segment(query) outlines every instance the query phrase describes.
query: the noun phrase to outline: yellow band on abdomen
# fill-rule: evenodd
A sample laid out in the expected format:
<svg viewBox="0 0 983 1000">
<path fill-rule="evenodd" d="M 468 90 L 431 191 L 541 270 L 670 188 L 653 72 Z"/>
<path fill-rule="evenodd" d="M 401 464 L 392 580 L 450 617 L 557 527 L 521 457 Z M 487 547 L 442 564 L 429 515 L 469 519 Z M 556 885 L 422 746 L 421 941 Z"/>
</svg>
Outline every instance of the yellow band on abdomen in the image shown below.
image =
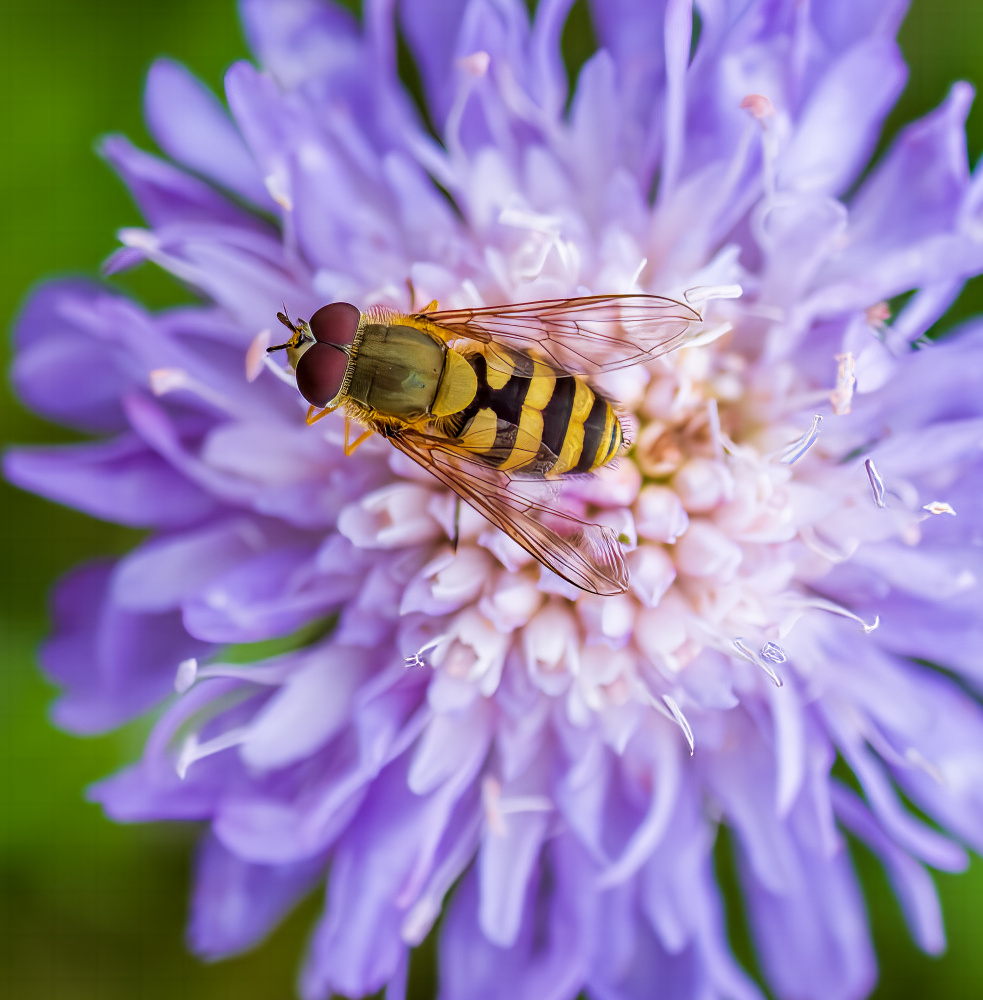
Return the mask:
<svg viewBox="0 0 983 1000">
<path fill-rule="evenodd" d="M 577 377 L 574 400 L 566 432 L 557 461 L 549 471 L 549 475 L 560 475 L 575 467 L 579 461 L 584 443 L 584 422 L 589 414 L 594 402 L 594 394 L 586 382 Z"/>
</svg>

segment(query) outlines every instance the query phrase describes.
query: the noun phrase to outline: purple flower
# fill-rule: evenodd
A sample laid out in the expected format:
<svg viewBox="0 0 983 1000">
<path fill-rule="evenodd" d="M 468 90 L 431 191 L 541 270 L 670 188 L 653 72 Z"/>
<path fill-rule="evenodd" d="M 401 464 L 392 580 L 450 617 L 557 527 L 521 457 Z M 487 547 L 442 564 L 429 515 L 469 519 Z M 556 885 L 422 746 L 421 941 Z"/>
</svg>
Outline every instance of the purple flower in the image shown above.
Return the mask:
<svg viewBox="0 0 983 1000">
<path fill-rule="evenodd" d="M 36 412 L 99 436 L 87 444 L 12 452 L 5 472 L 23 487 L 151 534 L 123 560 L 82 567 L 59 585 L 43 666 L 64 688 L 55 719 L 79 733 L 106 729 L 164 703 L 142 759 L 92 793 L 117 820 L 193 819 L 205 822 L 189 936 L 196 952 L 214 958 L 254 946 L 301 896 L 327 881 L 327 900 L 301 975 L 302 996 L 403 994 L 409 952 L 440 916 L 440 989 L 445 1000 L 513 999 L 759 998 L 730 953 L 711 854 L 719 826 L 729 827 L 763 976 L 780 999 L 845 1000 L 867 996 L 876 974 L 865 910 L 843 835 L 848 831 L 881 858 L 919 946 L 937 953 L 945 938 L 929 867 L 955 872 L 983 845 L 983 710 L 966 691 L 981 684 L 983 327 L 973 323 L 938 342 L 922 339 L 983 262 L 983 187 L 967 170 L 963 126 L 973 92 L 958 83 L 938 110 L 908 127 L 866 176 L 862 174 L 906 71 L 893 37 L 906 5 L 898 0 L 743 0 L 701 5 L 698 41 L 687 0 L 597 0 L 591 10 L 602 49 L 585 64 L 570 102 L 558 43 L 570 0 L 541 0 L 531 24 L 522 0 L 410 1 L 397 15 L 420 72 L 435 140 L 397 79 L 393 3 L 367 2 L 363 25 L 319 0 L 243 0 L 243 19 L 259 64 L 237 63 L 226 76 L 227 109 L 181 66 L 161 60 L 148 77 L 145 114 L 166 161 L 113 136 L 102 147 L 141 205 L 149 228 L 123 230 L 109 271 L 151 260 L 198 290 L 206 304 L 153 315 L 95 283 L 55 282 L 33 296 L 18 324 L 17 389 Z M 341 417 L 306 426 L 304 404 L 286 372 L 260 360 L 281 302 L 301 317 L 334 300 L 409 308 L 435 298 L 447 307 L 607 292 L 698 293 L 707 298 L 704 342 L 604 381 L 638 422 L 633 451 L 569 494 L 627 539 L 631 591 L 608 599 L 574 592 L 465 506 L 454 554 L 454 497 L 378 437 L 345 459 Z M 227 662 L 226 646 L 300 633 L 290 652 L 246 665 Z M 831 773 L 839 755 L 859 791 Z M 743 298 L 711 297 L 739 283 Z"/>
</svg>

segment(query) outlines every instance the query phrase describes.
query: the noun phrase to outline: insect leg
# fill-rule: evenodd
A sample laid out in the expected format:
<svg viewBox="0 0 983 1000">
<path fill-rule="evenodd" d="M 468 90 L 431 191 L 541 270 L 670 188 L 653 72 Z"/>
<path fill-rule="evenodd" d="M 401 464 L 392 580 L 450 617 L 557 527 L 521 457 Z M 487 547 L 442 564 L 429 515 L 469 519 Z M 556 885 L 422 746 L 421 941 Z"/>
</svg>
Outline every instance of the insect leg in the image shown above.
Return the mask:
<svg viewBox="0 0 983 1000">
<path fill-rule="evenodd" d="M 371 428 L 365 431 L 353 442 L 349 443 L 350 418 L 346 415 L 345 422 L 345 438 L 344 453 L 346 457 L 351 456 L 354 452 L 373 432 Z"/>
<path fill-rule="evenodd" d="M 406 278 L 406 284 L 410 294 L 410 309 L 414 314 L 418 314 L 430 312 L 437 310 L 438 306 L 438 299 L 431 300 L 423 309 L 419 310 L 416 307 L 416 290 L 411 278 Z"/>
<path fill-rule="evenodd" d="M 306 420 L 308 425 L 312 425 L 335 410 L 339 404 L 323 408 L 319 412 L 315 413 L 317 407 L 312 404 L 309 408 Z"/>
</svg>

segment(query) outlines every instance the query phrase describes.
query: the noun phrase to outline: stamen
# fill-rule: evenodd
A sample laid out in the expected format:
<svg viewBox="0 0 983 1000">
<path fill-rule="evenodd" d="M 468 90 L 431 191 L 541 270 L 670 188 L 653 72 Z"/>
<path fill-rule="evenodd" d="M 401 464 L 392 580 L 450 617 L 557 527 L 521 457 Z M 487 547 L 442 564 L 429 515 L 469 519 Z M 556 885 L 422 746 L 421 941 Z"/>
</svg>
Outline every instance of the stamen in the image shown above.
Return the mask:
<svg viewBox="0 0 983 1000">
<path fill-rule="evenodd" d="M 635 271 L 628 285 L 628 290 L 634 289 L 641 276 L 641 275 L 648 263 L 648 258 L 642 258 Z"/>
<path fill-rule="evenodd" d="M 273 373 L 278 379 L 296 389 L 296 376 L 291 372 L 284 369 L 275 363 L 275 362 L 267 353 L 262 358 L 264 366 Z"/>
<path fill-rule="evenodd" d="M 801 459 L 815 443 L 819 435 L 819 428 L 823 418 L 818 414 L 814 414 L 812 425 L 809 430 L 779 452 L 779 461 L 783 464 L 791 465 Z"/>
<path fill-rule="evenodd" d="M 251 383 L 257 378 L 262 370 L 266 356 L 266 351 L 270 342 L 272 332 L 268 329 L 264 329 L 255 336 L 246 352 L 245 363 L 245 370 L 247 381 Z"/>
<path fill-rule="evenodd" d="M 921 770 L 935 780 L 940 786 L 947 787 L 948 783 L 942 771 L 934 764 L 925 758 L 923 754 L 914 747 L 908 747 L 904 754 L 905 760 L 913 766 Z"/>
<path fill-rule="evenodd" d="M 956 516 L 955 510 L 947 503 L 939 501 L 934 501 L 923 506 L 923 509 L 934 515 L 945 514 Z"/>
<path fill-rule="evenodd" d="M 769 641 L 764 644 L 760 651 L 761 657 L 772 663 L 781 664 L 787 662 L 788 657 L 786 651 L 776 643 Z"/>
<path fill-rule="evenodd" d="M 444 634 L 436 637 L 425 644 L 412 655 L 404 657 L 404 663 L 406 668 L 424 667 L 428 665 L 423 658 L 424 654 L 434 649 L 448 637 Z"/>
<path fill-rule="evenodd" d="M 527 812 L 551 812 L 554 808 L 552 801 L 545 796 L 529 795 L 525 796 L 516 796 L 500 799 L 499 808 L 502 816 Z"/>
<path fill-rule="evenodd" d="M 459 65 L 462 70 L 451 107 L 445 120 L 444 133 L 446 147 L 453 160 L 466 160 L 466 154 L 460 136 L 461 126 L 466 106 L 479 79 L 486 75 L 490 60 L 488 53 L 478 52 L 459 61 Z M 487 56 L 486 62 L 481 56 Z"/>
<path fill-rule="evenodd" d="M 882 329 L 887 320 L 891 319 L 891 311 L 887 302 L 882 301 L 865 309 L 865 316 L 866 320 L 869 325 L 878 329 Z"/>
<path fill-rule="evenodd" d="M 467 821 L 460 835 L 452 841 L 448 849 L 439 856 L 423 889 L 419 891 L 415 879 L 410 879 L 395 900 L 396 907 L 401 909 L 408 907 L 399 932 L 406 943 L 415 946 L 422 942 L 440 914 L 445 896 L 473 858 L 481 839 L 481 823 L 480 816 L 476 811 Z"/>
<path fill-rule="evenodd" d="M 802 525 L 799 529 L 799 538 L 808 548 L 835 564 L 844 562 L 852 557 L 859 546 L 859 541 L 855 539 L 848 539 L 847 544 L 838 547 L 822 536 L 810 525 Z"/>
<path fill-rule="evenodd" d="M 175 679 L 175 690 L 179 693 L 183 694 L 199 681 L 217 678 L 234 678 L 261 685 L 280 685 L 293 671 L 296 665 L 288 661 L 273 661 L 264 666 L 252 664 L 240 665 L 236 664 L 214 663 L 203 668 L 199 666 L 196 659 L 192 658 L 179 663 Z"/>
<path fill-rule="evenodd" d="M 878 508 L 886 508 L 884 483 L 877 472 L 871 459 L 867 459 L 864 463 L 870 483 L 873 494 L 874 502 Z"/>
<path fill-rule="evenodd" d="M 480 77 L 485 76 L 489 67 L 491 57 L 487 51 L 479 50 L 467 56 L 457 59 L 457 65 L 468 73 L 476 77 Z"/>
<path fill-rule="evenodd" d="M 662 699 L 672 716 L 672 717 L 682 730 L 690 749 L 690 756 L 693 756 L 695 748 L 695 742 L 693 733 L 690 724 L 674 699 L 671 696 L 663 694 Z"/>
<path fill-rule="evenodd" d="M 737 299 L 743 295 L 742 285 L 736 284 L 697 286 L 683 291 L 683 297 L 685 301 L 699 311 L 699 307 L 709 301 L 719 299 Z"/>
<path fill-rule="evenodd" d="M 185 740 L 177 759 L 175 766 L 178 777 L 184 780 L 191 764 L 222 751 L 238 746 L 245 742 L 249 735 L 250 731 L 248 726 L 234 728 L 214 738 L 200 744 L 196 733 L 191 733 Z"/>
<path fill-rule="evenodd" d="M 766 197 L 770 200 L 775 197 L 775 163 L 778 153 L 778 137 L 774 129 L 769 128 L 769 121 L 775 117 L 775 107 L 767 96 L 759 94 L 749 94 L 741 101 L 739 108 L 749 111 L 761 129 L 763 168 L 763 184 Z"/>
<path fill-rule="evenodd" d="M 292 201 L 284 186 L 282 179 L 276 174 L 270 174 L 264 178 L 264 184 L 272 199 L 286 211 L 290 213 L 293 209 Z"/>
<path fill-rule="evenodd" d="M 859 622 L 867 635 L 879 627 L 879 614 L 872 623 L 867 623 L 859 616 L 838 604 L 823 598 L 797 598 L 793 597 L 786 602 L 794 608 L 823 610 Z"/>
<path fill-rule="evenodd" d="M 554 238 L 558 237 L 562 224 L 562 220 L 559 216 L 543 214 L 513 206 L 504 208 L 499 213 L 498 221 L 501 225 L 530 231 Z"/>
<path fill-rule="evenodd" d="M 483 781 L 481 791 L 482 802 L 488 827 L 493 834 L 504 837 L 507 833 L 507 827 L 502 816 L 500 808 L 501 792 L 501 783 L 496 779 L 488 775 Z"/>
<path fill-rule="evenodd" d="M 180 662 L 177 669 L 174 683 L 175 691 L 179 694 L 183 694 L 193 686 L 197 678 L 198 672 L 198 664 L 197 659 L 193 657 Z"/>
<path fill-rule="evenodd" d="M 855 371 L 855 359 L 851 351 L 834 356 L 838 364 L 835 389 L 830 393 L 830 400 L 834 415 L 846 415 L 850 413 L 853 394 L 856 382 Z"/>
<path fill-rule="evenodd" d="M 774 117 L 775 111 L 774 106 L 768 97 L 760 94 L 749 94 L 741 102 L 739 106 L 741 109 L 748 110 L 754 118 L 763 123 L 767 119 Z"/>
<path fill-rule="evenodd" d="M 707 406 L 708 426 L 715 459 L 722 460 L 724 456 L 724 447 L 717 400 L 711 397 L 707 402 Z"/>
<path fill-rule="evenodd" d="M 689 347 L 702 347 L 712 343 L 731 331 L 733 325 L 729 322 L 725 322 L 715 325 L 704 330 L 700 330 L 691 337 L 684 340 L 682 346 Z"/>
<path fill-rule="evenodd" d="M 783 680 L 772 667 L 770 663 L 764 660 L 744 642 L 743 638 L 739 637 L 732 641 L 731 645 L 742 657 L 762 669 L 777 688 L 783 687 Z M 777 663 L 785 662 L 785 659 L 772 661 Z M 780 646 L 775 648 L 780 650 Z M 772 646 L 775 644 L 767 644 Z"/>
<path fill-rule="evenodd" d="M 183 390 L 191 392 L 207 402 L 229 414 L 236 415 L 237 411 L 232 401 L 225 396 L 189 374 L 186 370 L 179 368 L 160 368 L 150 372 L 148 381 L 151 392 L 157 396 L 162 396 L 174 391 Z"/>
</svg>

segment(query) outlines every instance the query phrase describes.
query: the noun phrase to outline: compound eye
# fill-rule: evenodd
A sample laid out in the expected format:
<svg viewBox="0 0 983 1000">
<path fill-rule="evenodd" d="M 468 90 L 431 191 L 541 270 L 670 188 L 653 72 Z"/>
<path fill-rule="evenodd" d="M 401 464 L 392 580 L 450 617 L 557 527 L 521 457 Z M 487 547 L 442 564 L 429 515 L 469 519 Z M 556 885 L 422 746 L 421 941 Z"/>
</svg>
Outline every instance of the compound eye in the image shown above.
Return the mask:
<svg viewBox="0 0 983 1000">
<path fill-rule="evenodd" d="M 360 317 L 360 312 L 355 306 L 345 302 L 335 302 L 322 307 L 314 313 L 309 322 L 310 329 L 317 342 L 325 344 L 351 345 L 354 340 Z"/>
<path fill-rule="evenodd" d="M 297 386 L 306 400 L 317 407 L 324 407 L 336 396 L 342 385 L 348 362 L 347 354 L 324 343 L 313 343 L 301 356 L 296 368 Z"/>
</svg>

